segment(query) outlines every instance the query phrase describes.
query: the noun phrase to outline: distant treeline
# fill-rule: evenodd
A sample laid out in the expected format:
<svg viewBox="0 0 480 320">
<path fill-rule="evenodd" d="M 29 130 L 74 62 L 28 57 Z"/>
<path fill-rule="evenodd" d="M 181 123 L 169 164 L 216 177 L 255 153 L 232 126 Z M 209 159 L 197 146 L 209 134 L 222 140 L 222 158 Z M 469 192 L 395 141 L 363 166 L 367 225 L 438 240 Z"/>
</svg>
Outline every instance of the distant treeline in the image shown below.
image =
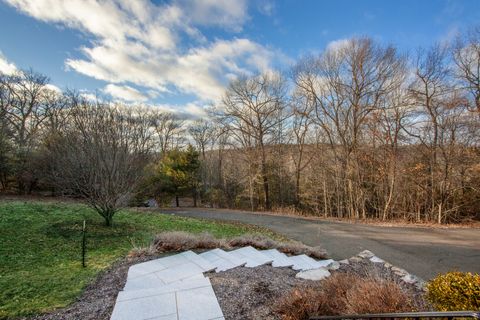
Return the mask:
<svg viewBox="0 0 480 320">
<path fill-rule="evenodd" d="M 173 197 L 190 196 L 203 205 L 261 210 L 278 210 L 329 217 L 364 219 L 400 219 L 412 221 L 456 222 L 480 218 L 480 28 L 471 28 L 449 43 L 437 44 L 408 55 L 401 53 L 393 46 L 386 46 L 367 38 L 352 38 L 327 49 L 319 55 L 301 58 L 290 70 L 240 76 L 228 85 L 221 101 L 211 108 L 207 119 L 188 120 L 152 107 L 125 105 L 109 101 L 91 101 L 77 92 L 57 92 L 48 87 L 48 78 L 30 70 L 0 76 L 0 180 L 2 192 L 28 193 L 42 191 L 84 197 L 110 223 L 114 213 L 122 206 L 141 203 L 152 197 L 162 202 Z"/>
</svg>

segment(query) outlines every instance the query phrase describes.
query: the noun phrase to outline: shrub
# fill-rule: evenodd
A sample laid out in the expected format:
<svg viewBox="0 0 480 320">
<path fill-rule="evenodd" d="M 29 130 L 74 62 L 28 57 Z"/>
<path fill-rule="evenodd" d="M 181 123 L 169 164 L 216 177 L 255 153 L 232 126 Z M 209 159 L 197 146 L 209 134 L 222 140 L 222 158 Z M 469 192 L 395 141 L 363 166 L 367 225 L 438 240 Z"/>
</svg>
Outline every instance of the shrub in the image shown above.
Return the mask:
<svg viewBox="0 0 480 320">
<path fill-rule="evenodd" d="M 448 272 L 450 273 L 441 274 L 427 283 L 427 298 L 438 311 L 453 311 L 480 310 L 480 275 L 476 274 L 460 272 Z"/>
<path fill-rule="evenodd" d="M 341 273 L 337 273 L 319 283 L 321 285 L 311 286 L 313 285 L 298 287 L 294 289 L 277 302 L 277 310 L 284 320 L 296 320 L 307 319 L 312 316 L 317 315 L 339 315 L 373 313 L 396 312 L 406 312 L 415 310 L 412 297 L 402 289 L 399 285 L 394 282 L 385 280 L 375 277 L 371 277 L 363 278 L 356 275 Z"/>
<path fill-rule="evenodd" d="M 346 312 L 351 314 L 355 313 L 362 314 L 370 313 L 403 312 L 413 311 L 414 310 L 412 298 L 405 292 L 401 288 L 398 284 L 392 281 L 371 279 L 367 279 L 363 281 L 357 281 L 355 287 L 347 291 L 346 298 Z"/>
</svg>

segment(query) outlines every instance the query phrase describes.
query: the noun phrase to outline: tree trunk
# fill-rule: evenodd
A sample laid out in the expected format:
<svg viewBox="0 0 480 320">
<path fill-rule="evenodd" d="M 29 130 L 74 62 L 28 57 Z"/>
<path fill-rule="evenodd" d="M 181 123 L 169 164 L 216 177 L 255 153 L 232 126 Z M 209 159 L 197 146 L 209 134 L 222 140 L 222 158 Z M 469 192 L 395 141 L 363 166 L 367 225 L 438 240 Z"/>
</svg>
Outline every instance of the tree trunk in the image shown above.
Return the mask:
<svg viewBox="0 0 480 320">
<path fill-rule="evenodd" d="M 295 204 L 298 209 L 300 205 L 300 171 L 298 168 L 296 174 L 295 191 Z"/>
<path fill-rule="evenodd" d="M 437 223 L 440 224 L 442 223 L 442 202 L 440 202 L 438 206 L 438 210 Z"/>
<path fill-rule="evenodd" d="M 265 196 L 265 209 L 268 210 L 271 208 L 269 193 L 269 188 L 268 179 L 266 175 L 266 173 L 264 173 L 263 176 L 263 184 Z"/>
<path fill-rule="evenodd" d="M 323 188 L 324 212 L 324 217 L 326 218 L 328 215 L 328 206 L 327 193 L 326 184 L 326 180 L 324 177 L 323 182 Z"/>
<path fill-rule="evenodd" d="M 113 218 L 113 214 L 109 213 L 106 213 L 104 216 L 105 221 L 105 225 L 108 227 L 111 227 L 112 226 Z"/>
<path fill-rule="evenodd" d="M 262 157 L 261 168 L 263 183 L 265 207 L 266 211 L 271 209 L 270 197 L 269 192 L 269 185 L 267 173 L 266 162 L 266 154 L 265 149 L 262 141 L 261 145 L 262 151 Z"/>
<path fill-rule="evenodd" d="M 179 207 L 179 196 L 177 195 L 175 195 L 176 207 Z"/>
</svg>

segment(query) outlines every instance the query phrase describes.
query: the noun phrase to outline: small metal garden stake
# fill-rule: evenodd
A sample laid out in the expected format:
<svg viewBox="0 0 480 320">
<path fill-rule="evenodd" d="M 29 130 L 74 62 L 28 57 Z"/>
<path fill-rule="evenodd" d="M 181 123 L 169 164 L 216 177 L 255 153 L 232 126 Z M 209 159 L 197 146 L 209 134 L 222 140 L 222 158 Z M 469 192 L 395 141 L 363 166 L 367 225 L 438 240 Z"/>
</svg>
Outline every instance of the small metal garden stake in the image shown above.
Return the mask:
<svg viewBox="0 0 480 320">
<path fill-rule="evenodd" d="M 86 251 L 86 222 L 84 219 L 83 223 L 82 236 L 82 266 L 85 267 L 86 267 L 85 259 Z"/>
</svg>

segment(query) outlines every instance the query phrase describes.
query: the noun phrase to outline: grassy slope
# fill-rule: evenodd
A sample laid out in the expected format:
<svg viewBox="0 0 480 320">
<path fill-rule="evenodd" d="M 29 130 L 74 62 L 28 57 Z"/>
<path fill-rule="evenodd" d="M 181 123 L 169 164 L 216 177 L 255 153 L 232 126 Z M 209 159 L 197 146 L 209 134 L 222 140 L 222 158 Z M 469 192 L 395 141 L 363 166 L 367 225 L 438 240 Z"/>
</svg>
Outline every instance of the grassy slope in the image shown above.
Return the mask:
<svg viewBox="0 0 480 320">
<path fill-rule="evenodd" d="M 83 287 L 94 278 L 96 274 L 127 253 L 134 246 L 148 245 L 154 234 L 163 231 L 180 230 L 192 232 L 209 232 L 218 237 L 230 237 L 248 233 L 260 233 L 274 235 L 268 230 L 242 224 L 225 223 L 172 216 L 131 212 L 126 210 L 117 214 L 114 219 L 114 226 L 110 228 L 104 227 L 102 218 L 97 214 L 85 206 L 76 204 L 11 201 L 0 201 L 0 318 L 32 314 L 46 311 L 65 306 L 74 300 L 81 292 Z M 87 220 L 87 268 L 81 267 L 81 227 L 84 219 Z"/>
</svg>

